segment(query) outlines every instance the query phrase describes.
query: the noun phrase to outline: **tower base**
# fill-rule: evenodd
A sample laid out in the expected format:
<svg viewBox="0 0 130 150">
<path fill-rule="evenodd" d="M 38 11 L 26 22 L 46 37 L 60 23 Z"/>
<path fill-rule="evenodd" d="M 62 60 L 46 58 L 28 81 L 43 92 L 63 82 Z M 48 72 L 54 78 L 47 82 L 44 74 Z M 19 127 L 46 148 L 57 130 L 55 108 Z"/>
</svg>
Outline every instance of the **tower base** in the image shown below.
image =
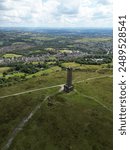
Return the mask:
<svg viewBox="0 0 130 150">
<path fill-rule="evenodd" d="M 74 87 L 73 85 L 69 86 L 68 85 L 64 85 L 64 91 L 68 93 L 72 91 L 73 91 Z"/>
</svg>

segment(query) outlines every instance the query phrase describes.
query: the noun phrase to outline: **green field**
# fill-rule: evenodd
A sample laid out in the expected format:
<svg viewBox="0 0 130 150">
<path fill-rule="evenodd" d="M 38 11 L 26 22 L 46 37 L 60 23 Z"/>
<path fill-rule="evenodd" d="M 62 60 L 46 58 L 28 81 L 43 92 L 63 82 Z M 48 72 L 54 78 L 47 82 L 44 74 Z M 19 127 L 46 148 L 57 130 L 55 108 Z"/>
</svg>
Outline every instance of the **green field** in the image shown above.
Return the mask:
<svg viewBox="0 0 130 150">
<path fill-rule="evenodd" d="M 38 76 L 47 75 L 53 72 L 61 71 L 61 68 L 57 66 L 55 66 L 48 69 L 44 70 L 43 70 L 33 74 L 27 76 L 27 78 L 31 78 L 35 76 L 35 77 Z"/>
<path fill-rule="evenodd" d="M 55 37 L 42 37 L 44 36 L 40 37 L 41 36 L 37 37 L 33 37 L 30 39 L 34 40 L 45 41 L 50 41 L 55 39 Z"/>
<path fill-rule="evenodd" d="M 9 87 L 4 87 L 0 89 L 0 145 L 0 149 L 1 149 L 8 145 L 8 141 L 13 137 L 13 140 L 9 146 L 9 150 L 75 150 L 112 150 L 112 78 L 111 74 L 107 74 L 107 72 L 103 74 L 96 72 L 76 71 L 78 70 L 73 71 L 73 82 L 75 89 L 73 92 L 67 94 L 59 91 L 60 87 L 53 87 L 49 89 L 38 89 L 40 88 L 44 88 L 65 83 L 66 79 L 66 71 L 62 70 L 56 71 L 57 68 L 53 68 L 53 70 L 48 70 L 49 74 L 46 76 L 38 76 L 36 77 Z M 34 114 L 28 119 L 32 111 Z M 16 95 L 11 95 L 16 93 L 20 93 Z M 24 126 L 22 122 L 26 122 Z M 37 107 L 40 105 L 40 108 Z M 27 119 L 27 123 L 25 120 Z M 6 96 L 8 97 L 1 97 Z"/>
<path fill-rule="evenodd" d="M 7 75 L 6 75 L 5 79 L 6 77 L 6 79 L 14 77 L 21 77 L 25 76 L 25 73 L 17 72 L 18 73 L 14 73 Z"/>
<path fill-rule="evenodd" d="M 62 63 L 62 67 L 66 67 L 64 68 L 71 67 L 80 67 L 81 65 L 77 63 L 73 62 L 70 62 L 66 63 Z"/>
<path fill-rule="evenodd" d="M 83 43 L 88 42 L 100 42 L 111 41 L 113 39 L 109 37 L 110 38 L 83 38 L 75 41 L 75 42 L 79 42 Z"/>
<path fill-rule="evenodd" d="M 27 43 L 23 42 L 16 42 L 11 45 L 25 45 Z"/>
<path fill-rule="evenodd" d="M 45 48 L 45 50 L 50 51 L 55 51 L 55 49 L 53 48 Z"/>
<path fill-rule="evenodd" d="M 3 58 L 13 58 L 18 57 L 16 58 L 21 57 L 23 56 L 21 55 L 19 55 L 11 53 L 9 54 L 5 54 L 4 53 Z"/>
<path fill-rule="evenodd" d="M 82 64 L 82 65 L 78 63 L 73 62 L 70 62 L 66 63 L 62 63 L 61 66 L 66 68 L 70 67 L 74 67 L 72 68 L 82 70 L 90 71 L 94 71 L 103 70 L 101 69 L 105 68 L 107 69 L 107 65 L 109 64 L 95 65 L 86 65 Z"/>
<path fill-rule="evenodd" d="M 72 50 L 60 50 L 61 53 L 72 53 Z"/>
<path fill-rule="evenodd" d="M 0 67 L 0 77 L 3 77 L 3 73 L 9 70 L 11 68 L 9 67 Z"/>
<path fill-rule="evenodd" d="M 7 71 L 11 68 L 9 67 L 0 67 L 0 73 L 2 73 Z"/>
</svg>

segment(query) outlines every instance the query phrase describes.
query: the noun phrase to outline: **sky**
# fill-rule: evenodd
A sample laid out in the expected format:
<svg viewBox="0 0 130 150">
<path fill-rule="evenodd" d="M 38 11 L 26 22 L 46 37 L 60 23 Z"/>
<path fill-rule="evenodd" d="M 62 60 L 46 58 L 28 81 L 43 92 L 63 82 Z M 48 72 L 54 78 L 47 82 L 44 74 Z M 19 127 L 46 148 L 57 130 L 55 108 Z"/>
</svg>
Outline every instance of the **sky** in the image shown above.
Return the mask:
<svg viewBox="0 0 130 150">
<path fill-rule="evenodd" d="M 83 27 L 88 28 L 111 28 L 112 26 L 112 16 L 113 16 L 112 12 L 113 12 L 112 8 L 113 4 L 112 5 L 112 0 L 0 0 L 0 27 Z"/>
</svg>

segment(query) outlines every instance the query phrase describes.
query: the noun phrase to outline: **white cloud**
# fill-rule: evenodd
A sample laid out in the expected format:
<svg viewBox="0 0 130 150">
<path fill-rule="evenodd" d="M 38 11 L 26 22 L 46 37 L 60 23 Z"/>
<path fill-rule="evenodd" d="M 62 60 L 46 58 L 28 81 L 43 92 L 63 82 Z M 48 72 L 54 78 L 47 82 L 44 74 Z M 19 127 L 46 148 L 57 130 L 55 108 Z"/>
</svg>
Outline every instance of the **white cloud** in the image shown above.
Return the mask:
<svg viewBox="0 0 130 150">
<path fill-rule="evenodd" d="M 51 27 L 70 27 L 68 26 L 77 27 L 112 27 L 112 0 L 71 0 L 73 1 L 67 0 L 17 0 L 0 0 L 0 26 L 30 26 Z"/>
</svg>

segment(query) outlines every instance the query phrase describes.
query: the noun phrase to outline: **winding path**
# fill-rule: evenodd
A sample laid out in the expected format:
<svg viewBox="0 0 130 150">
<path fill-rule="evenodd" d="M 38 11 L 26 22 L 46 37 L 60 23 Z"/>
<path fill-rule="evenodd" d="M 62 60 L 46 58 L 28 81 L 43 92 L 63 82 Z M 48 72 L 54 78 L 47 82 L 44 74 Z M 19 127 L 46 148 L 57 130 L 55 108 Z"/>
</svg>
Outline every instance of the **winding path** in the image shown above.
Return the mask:
<svg viewBox="0 0 130 150">
<path fill-rule="evenodd" d="M 51 88 L 60 87 L 64 85 L 62 84 L 58 85 L 52 86 L 41 88 L 36 89 L 25 91 L 26 92 L 21 92 L 17 93 L 4 96 L 1 96 L 0 99 L 2 99 L 15 96 L 21 95 L 34 92 L 42 90 L 51 89 Z"/>
<path fill-rule="evenodd" d="M 34 92 L 38 91 L 43 90 L 54 88 L 59 87 L 63 87 L 64 84 L 58 84 L 60 85 L 56 85 L 42 88 L 34 89 L 23 92 L 21 92 L 13 94 L 2 96 L 1 95 L 0 99 L 2 99 L 15 96 L 21 95 Z M 96 77 L 90 78 L 83 80 L 75 82 L 72 82 L 76 84 L 78 83 L 81 83 L 87 81 L 97 79 L 108 77 L 114 77 L 111 75 L 104 75 L 106 76 Z"/>
<path fill-rule="evenodd" d="M 57 92 L 55 93 L 45 97 L 45 99 L 35 107 L 27 117 L 23 119 L 13 131 L 11 135 L 10 134 L 10 138 L 7 141 L 7 142 L 3 148 L 1 149 L 4 150 L 8 150 L 10 147 L 13 141 L 17 135 L 21 130 L 23 130 L 24 127 L 33 116 L 41 107 L 44 102 L 51 96 L 52 96 L 57 93 Z M 23 92 L 12 94 L 4 96 L 1 96 L 0 99 L 2 99 L 6 98 L 20 95 L 29 93 L 37 91 L 49 89 L 58 87 L 62 87 L 61 88 L 58 92 L 58 93 L 61 92 L 62 92 L 63 86 L 65 84 L 62 84 L 58 85 L 52 86 L 36 89 L 35 89 Z M 108 77 L 113 77 L 109 75 L 104 75 L 106 76 L 96 77 L 90 78 L 83 80 L 75 82 L 73 83 L 80 83 L 91 80 L 96 79 L 98 79 Z M 113 111 L 111 110 L 103 104 L 93 97 L 85 95 L 80 93 L 82 96 L 92 99 L 102 106 L 103 107 L 110 111 Z M 78 93 L 78 92 L 76 89 L 75 91 Z"/>
<path fill-rule="evenodd" d="M 28 122 L 34 115 L 41 107 L 42 105 L 51 95 L 52 96 L 57 93 L 57 92 L 53 94 L 52 94 L 49 96 L 46 96 L 43 101 L 36 106 L 27 117 L 24 118 L 17 126 L 13 131 L 10 136 L 8 140 L 7 141 L 7 142 L 3 148 L 1 149 L 4 150 L 8 150 L 10 147 L 13 141 L 17 135 L 21 130 L 23 130 L 24 127 Z"/>
<path fill-rule="evenodd" d="M 82 93 L 77 91 L 76 89 L 75 91 L 84 97 L 88 98 L 93 100 L 100 105 L 109 111 L 112 112 L 112 110 L 105 105 L 99 101 L 94 97 L 83 94 Z"/>
</svg>

